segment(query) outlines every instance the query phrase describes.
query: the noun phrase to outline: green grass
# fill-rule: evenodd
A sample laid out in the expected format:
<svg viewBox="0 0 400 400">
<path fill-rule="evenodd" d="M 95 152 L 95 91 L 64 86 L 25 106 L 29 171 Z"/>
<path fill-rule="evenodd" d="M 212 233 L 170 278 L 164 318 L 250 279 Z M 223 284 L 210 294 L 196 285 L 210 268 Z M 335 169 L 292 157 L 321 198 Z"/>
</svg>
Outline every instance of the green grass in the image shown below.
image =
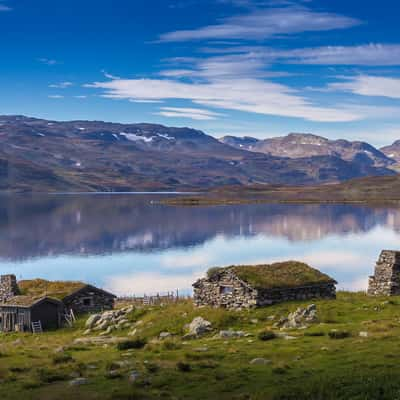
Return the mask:
<svg viewBox="0 0 400 400">
<path fill-rule="evenodd" d="M 138 334 L 128 340 L 140 338 L 146 341 L 145 348 L 118 350 L 117 345 L 76 345 L 74 340 L 83 336 L 84 320 L 79 320 L 75 327 L 39 335 L 19 334 L 0 334 L 0 396 L 1 400 L 105 399 L 227 399 L 276 400 L 342 399 L 367 400 L 400 398 L 400 367 L 396 356 L 400 350 L 400 298 L 393 297 L 389 303 L 383 298 L 370 298 L 360 293 L 339 292 L 336 300 L 315 301 L 319 320 L 306 329 L 285 332 L 297 339 L 287 340 L 272 326 L 279 318 L 311 302 L 293 302 L 242 312 L 204 308 L 196 309 L 187 301 L 163 307 L 147 307 L 135 310 L 129 317 L 137 326 Z M 212 322 L 213 331 L 201 339 L 183 341 L 184 326 L 197 316 L 202 316 Z M 243 330 L 251 336 L 232 339 L 218 338 L 217 332 L 228 329 Z M 260 332 L 273 332 L 278 335 L 274 340 L 258 340 Z M 69 381 L 81 376 L 87 379 L 87 385 L 70 386 Z M 334 340 L 328 335 L 332 332 L 347 332 L 340 340 Z M 263 365 L 249 364 L 253 358 L 264 358 L 269 361 Z M 156 338 L 164 330 L 174 335 L 163 341 Z M 113 335 L 127 337 L 128 331 L 115 331 Z M 137 376 L 133 381 L 128 378 L 134 371 Z M 360 337 L 360 331 L 368 333 L 368 337 Z"/>
</svg>

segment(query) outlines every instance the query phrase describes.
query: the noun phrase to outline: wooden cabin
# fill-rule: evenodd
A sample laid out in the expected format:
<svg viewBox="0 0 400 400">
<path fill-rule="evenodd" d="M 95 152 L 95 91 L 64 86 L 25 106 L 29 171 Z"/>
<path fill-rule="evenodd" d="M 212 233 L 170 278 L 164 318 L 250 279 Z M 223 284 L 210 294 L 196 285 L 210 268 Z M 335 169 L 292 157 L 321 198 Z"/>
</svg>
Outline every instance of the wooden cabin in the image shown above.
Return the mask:
<svg viewBox="0 0 400 400">
<path fill-rule="evenodd" d="M 82 314 L 100 312 L 106 310 L 110 310 L 114 308 L 115 295 L 89 284 L 81 282 L 69 281 L 49 281 L 41 279 L 19 281 L 18 284 L 20 291 L 25 294 L 37 297 L 47 296 L 58 299 L 62 302 L 67 313 L 71 310 L 77 315 Z"/>
<path fill-rule="evenodd" d="M 30 332 L 32 329 L 32 324 L 40 321 L 41 326 L 43 330 L 58 329 L 61 325 L 61 318 L 63 307 L 63 305 L 61 301 L 49 297 L 35 298 L 28 296 L 16 296 L 9 299 L 4 303 L 0 303 L 0 332 Z"/>
</svg>

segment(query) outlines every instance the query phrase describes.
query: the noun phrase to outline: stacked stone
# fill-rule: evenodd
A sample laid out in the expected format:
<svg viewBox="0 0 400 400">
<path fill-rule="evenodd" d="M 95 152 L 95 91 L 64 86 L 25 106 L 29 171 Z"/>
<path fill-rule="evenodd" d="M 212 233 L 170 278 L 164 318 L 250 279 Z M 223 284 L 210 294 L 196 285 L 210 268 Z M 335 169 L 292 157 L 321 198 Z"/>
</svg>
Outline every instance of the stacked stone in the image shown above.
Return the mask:
<svg viewBox="0 0 400 400">
<path fill-rule="evenodd" d="M 376 296 L 389 296 L 400 295 L 400 251 L 395 251 L 384 250 L 381 253 L 375 267 L 374 275 L 369 277 L 368 295 Z"/>
<path fill-rule="evenodd" d="M 4 275 L 0 276 L 0 303 L 5 302 L 11 298 L 19 294 L 19 291 L 17 283 L 16 276 L 14 275 Z"/>
</svg>

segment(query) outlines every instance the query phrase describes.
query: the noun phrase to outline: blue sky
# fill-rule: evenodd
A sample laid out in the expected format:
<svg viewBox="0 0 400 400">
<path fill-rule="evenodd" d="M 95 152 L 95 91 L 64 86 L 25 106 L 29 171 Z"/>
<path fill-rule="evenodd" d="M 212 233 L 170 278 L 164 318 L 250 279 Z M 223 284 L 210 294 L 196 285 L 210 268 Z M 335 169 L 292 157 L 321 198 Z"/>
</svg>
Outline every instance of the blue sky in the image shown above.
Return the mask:
<svg viewBox="0 0 400 400">
<path fill-rule="evenodd" d="M 34 0 L 0 0 L 0 114 L 23 114 L 54 119 L 98 119 L 122 122 L 153 122 L 176 126 L 191 126 L 217 136 L 228 134 L 267 137 L 294 132 L 310 132 L 333 138 L 365 140 L 379 146 L 400 138 L 400 28 L 397 20 L 400 8 L 394 0 L 371 1 L 215 0 L 72 0 L 66 1 Z"/>
</svg>

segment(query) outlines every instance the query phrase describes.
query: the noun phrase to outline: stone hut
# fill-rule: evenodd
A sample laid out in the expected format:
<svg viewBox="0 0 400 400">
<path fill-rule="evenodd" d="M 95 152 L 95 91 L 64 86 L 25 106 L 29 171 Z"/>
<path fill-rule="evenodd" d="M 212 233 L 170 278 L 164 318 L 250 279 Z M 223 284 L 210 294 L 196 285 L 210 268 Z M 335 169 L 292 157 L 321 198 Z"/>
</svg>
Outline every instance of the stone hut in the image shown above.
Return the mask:
<svg viewBox="0 0 400 400">
<path fill-rule="evenodd" d="M 222 307 L 230 309 L 238 309 L 265 306 L 281 302 L 295 300 L 305 300 L 319 298 L 336 298 L 335 280 L 306 264 L 294 261 L 265 265 L 253 265 L 231 266 L 223 268 L 213 268 L 208 271 L 206 278 L 200 279 L 193 284 L 194 292 L 194 303 L 198 306 L 207 306 Z"/>
<path fill-rule="evenodd" d="M 389 296 L 400 295 L 400 251 L 383 250 L 380 255 L 375 267 L 374 275 L 369 277 L 368 294 L 375 296 Z"/>
</svg>

